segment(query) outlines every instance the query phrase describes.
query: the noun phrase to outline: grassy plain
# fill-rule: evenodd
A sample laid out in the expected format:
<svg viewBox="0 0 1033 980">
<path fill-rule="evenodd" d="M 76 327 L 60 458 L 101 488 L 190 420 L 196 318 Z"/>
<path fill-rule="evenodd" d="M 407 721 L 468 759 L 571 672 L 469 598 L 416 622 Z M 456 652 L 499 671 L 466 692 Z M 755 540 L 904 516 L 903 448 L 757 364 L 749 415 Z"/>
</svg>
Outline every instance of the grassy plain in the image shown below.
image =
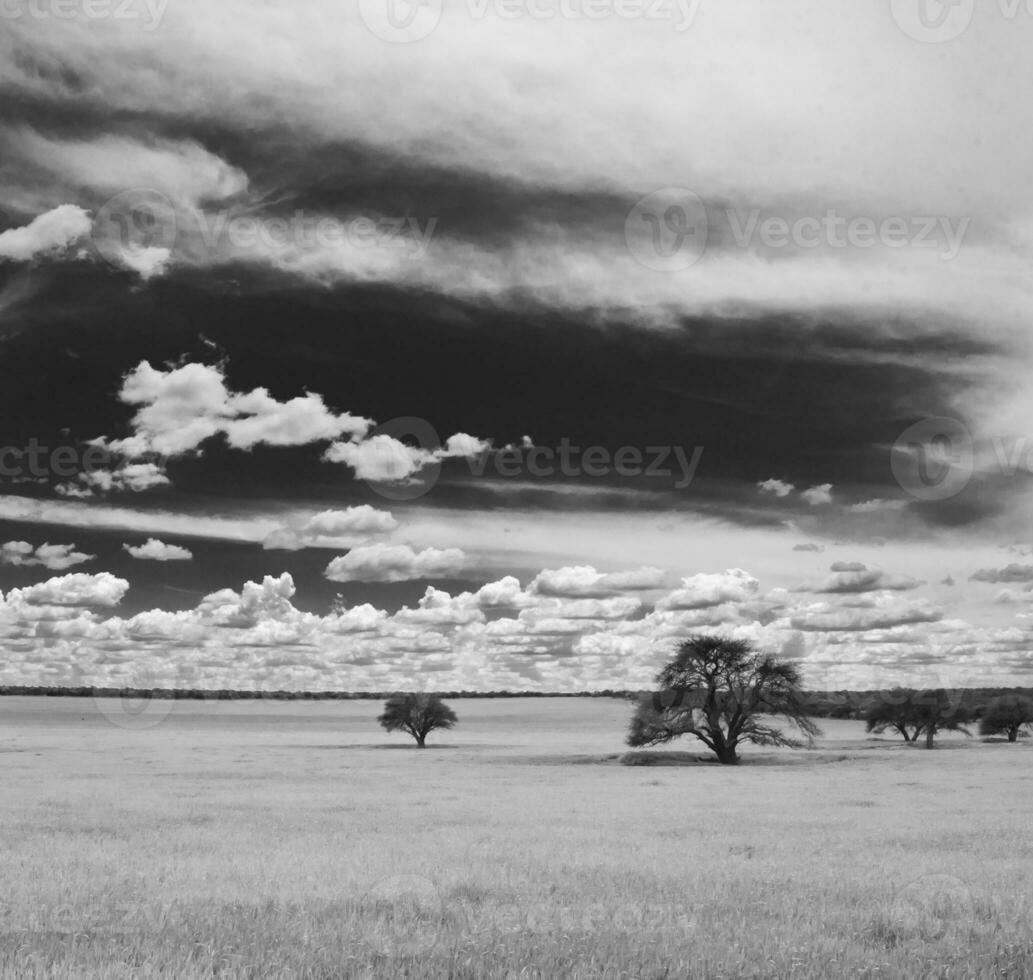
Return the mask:
<svg viewBox="0 0 1033 980">
<path fill-rule="evenodd" d="M 829 721 L 815 751 L 747 750 L 739 768 L 693 763 L 697 744 L 678 766 L 618 765 L 630 703 L 588 699 L 456 701 L 460 727 L 432 735 L 425 751 L 376 727 L 377 702 L 167 702 L 139 715 L 123 715 L 120 701 L 3 697 L 0 710 L 0 977 L 25 978 L 544 978 L 630 978 L 684 980 L 747 978 L 953 980 L 1033 977 L 1033 747 L 945 737 L 933 753 L 865 735 L 858 722 Z"/>
</svg>

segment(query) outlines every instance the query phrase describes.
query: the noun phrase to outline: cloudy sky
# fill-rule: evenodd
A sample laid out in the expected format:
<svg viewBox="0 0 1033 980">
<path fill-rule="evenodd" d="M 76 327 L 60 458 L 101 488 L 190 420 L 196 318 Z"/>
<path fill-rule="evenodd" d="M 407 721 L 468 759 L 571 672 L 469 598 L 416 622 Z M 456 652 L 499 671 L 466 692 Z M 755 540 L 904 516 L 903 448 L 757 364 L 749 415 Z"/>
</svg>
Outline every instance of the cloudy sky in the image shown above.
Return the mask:
<svg viewBox="0 0 1033 980">
<path fill-rule="evenodd" d="M 75 4 L 8 0 L 0 20 L 0 682 L 381 690 L 401 687 L 570 690 L 644 686 L 682 636 L 718 628 L 801 662 L 810 687 L 1033 683 L 1033 278 L 1033 144 L 1025 109 L 1033 78 L 1033 17 L 1021 5 L 857 0 L 452 0 L 402 1 L 132 0 Z"/>
</svg>

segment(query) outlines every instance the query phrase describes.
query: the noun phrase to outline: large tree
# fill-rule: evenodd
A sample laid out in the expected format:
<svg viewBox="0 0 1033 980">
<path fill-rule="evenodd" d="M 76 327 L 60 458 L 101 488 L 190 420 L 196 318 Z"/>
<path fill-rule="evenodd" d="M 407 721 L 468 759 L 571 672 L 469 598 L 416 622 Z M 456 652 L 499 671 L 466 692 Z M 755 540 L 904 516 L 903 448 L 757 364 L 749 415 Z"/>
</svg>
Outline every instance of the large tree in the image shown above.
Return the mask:
<svg viewBox="0 0 1033 980">
<path fill-rule="evenodd" d="M 436 694 L 416 693 L 394 695 L 386 701 L 383 712 L 378 718 L 379 723 L 388 731 L 405 731 L 415 739 L 419 748 L 424 748 L 427 735 L 435 729 L 450 729 L 459 721 L 454 711 Z"/>
<path fill-rule="evenodd" d="M 633 747 L 664 744 L 682 735 L 693 735 L 714 752 L 721 764 L 737 764 L 740 743 L 799 748 L 821 732 L 807 714 L 800 688 L 800 674 L 795 665 L 756 651 L 749 643 L 716 635 L 698 635 L 684 642 L 673 659 L 655 677 L 661 690 L 640 700 L 632 717 L 627 743 Z M 806 740 L 797 739 L 769 720 L 769 716 L 781 716 L 806 736 Z"/>
<path fill-rule="evenodd" d="M 865 712 L 866 730 L 880 734 L 890 727 L 902 734 L 905 741 L 914 742 L 924 734 L 926 749 L 933 749 L 936 734 L 942 731 L 959 731 L 966 735 L 970 734 L 964 726 L 972 719 L 972 711 L 959 693 L 941 689 L 917 690 L 906 688 L 899 688 L 880 693 Z"/>
<path fill-rule="evenodd" d="M 1033 725 L 1033 702 L 1026 698 L 1018 695 L 1003 695 L 992 702 L 987 708 L 980 721 L 979 733 L 984 736 L 1006 734 L 1009 742 L 1015 742 L 1021 729 L 1025 726 Z"/>
</svg>

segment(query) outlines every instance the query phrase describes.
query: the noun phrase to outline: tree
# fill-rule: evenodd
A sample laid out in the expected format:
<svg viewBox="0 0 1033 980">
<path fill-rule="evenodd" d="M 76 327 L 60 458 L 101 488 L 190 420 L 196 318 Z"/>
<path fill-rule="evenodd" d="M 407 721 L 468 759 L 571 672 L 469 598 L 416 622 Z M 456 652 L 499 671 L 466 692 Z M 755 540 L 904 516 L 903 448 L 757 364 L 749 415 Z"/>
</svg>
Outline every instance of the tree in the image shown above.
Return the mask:
<svg viewBox="0 0 1033 980">
<path fill-rule="evenodd" d="M 921 735 L 925 735 L 925 749 L 933 749 L 936 734 L 942 731 L 959 731 L 966 735 L 971 733 L 964 727 L 972 718 L 972 713 L 958 693 L 943 689 L 917 690 L 906 688 L 897 688 L 880 695 L 865 711 L 866 731 L 880 734 L 888 728 L 896 730 L 909 742 L 916 742 Z"/>
<path fill-rule="evenodd" d="M 424 748 L 427 735 L 434 729 L 450 729 L 459 721 L 453 710 L 441 700 L 440 696 L 434 694 L 416 693 L 393 695 L 386 701 L 383 712 L 378 718 L 379 723 L 388 731 L 406 731 L 415 739 L 419 748 Z"/>
<path fill-rule="evenodd" d="M 698 635 L 682 643 L 675 658 L 657 674 L 656 681 L 663 689 L 640 700 L 632 717 L 627 743 L 633 747 L 666 743 L 682 735 L 692 735 L 704 743 L 722 764 L 737 764 L 740 743 L 800 748 L 821 731 L 808 716 L 800 687 L 800 674 L 795 665 L 755 651 L 749 643 L 716 635 Z M 807 736 L 806 742 L 790 736 L 784 730 L 761 719 L 769 714 L 783 717 Z"/>
<path fill-rule="evenodd" d="M 1009 742 L 1015 742 L 1021 729 L 1025 726 L 1033 725 L 1033 701 L 1018 695 L 1003 695 L 990 704 L 980 721 L 979 731 L 982 736 L 1007 734 Z"/>
</svg>

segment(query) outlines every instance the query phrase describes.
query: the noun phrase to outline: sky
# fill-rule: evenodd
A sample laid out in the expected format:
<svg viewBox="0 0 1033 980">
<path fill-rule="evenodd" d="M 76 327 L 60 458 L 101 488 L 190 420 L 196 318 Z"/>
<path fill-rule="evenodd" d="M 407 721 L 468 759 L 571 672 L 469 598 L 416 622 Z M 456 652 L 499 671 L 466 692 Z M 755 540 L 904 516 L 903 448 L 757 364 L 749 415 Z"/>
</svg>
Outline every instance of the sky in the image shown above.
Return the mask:
<svg viewBox="0 0 1033 980">
<path fill-rule="evenodd" d="M 922 0 L 721 0 L 307 0 L 304 4 L 234 0 L 6 0 L 0 22 L 0 683 L 320 690 L 590 690 L 645 687 L 684 638 L 718 631 L 797 662 L 810 689 L 1033 684 L 1033 277 L 1033 149 L 1023 95 L 1033 87 L 1033 16 L 1020 3 Z"/>
</svg>

